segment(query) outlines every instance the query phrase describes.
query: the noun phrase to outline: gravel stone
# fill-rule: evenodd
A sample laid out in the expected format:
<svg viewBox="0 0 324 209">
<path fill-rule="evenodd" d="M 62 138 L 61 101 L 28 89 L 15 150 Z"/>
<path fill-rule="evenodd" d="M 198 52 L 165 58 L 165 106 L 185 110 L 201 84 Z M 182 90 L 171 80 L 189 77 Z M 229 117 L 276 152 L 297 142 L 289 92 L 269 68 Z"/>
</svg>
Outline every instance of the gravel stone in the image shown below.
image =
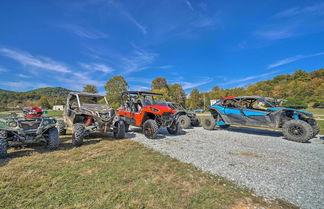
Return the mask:
<svg viewBox="0 0 324 209">
<path fill-rule="evenodd" d="M 217 130 L 209 131 L 197 126 L 196 128 L 186 130 L 180 135 L 173 136 L 168 134 L 165 129 L 161 129 L 157 139 L 148 139 L 141 133 L 139 129 L 132 129 L 137 135 L 132 139 L 169 156 L 170 156 L 186 163 L 190 163 L 206 172 L 225 177 L 241 185 L 252 189 L 256 194 L 271 199 L 277 198 L 286 200 L 302 208 L 317 209 L 324 208 L 324 142 L 323 137 L 319 137 L 311 139 L 310 143 L 299 143 L 285 140 L 281 132 L 253 129 L 231 127 L 226 130 Z"/>
</svg>

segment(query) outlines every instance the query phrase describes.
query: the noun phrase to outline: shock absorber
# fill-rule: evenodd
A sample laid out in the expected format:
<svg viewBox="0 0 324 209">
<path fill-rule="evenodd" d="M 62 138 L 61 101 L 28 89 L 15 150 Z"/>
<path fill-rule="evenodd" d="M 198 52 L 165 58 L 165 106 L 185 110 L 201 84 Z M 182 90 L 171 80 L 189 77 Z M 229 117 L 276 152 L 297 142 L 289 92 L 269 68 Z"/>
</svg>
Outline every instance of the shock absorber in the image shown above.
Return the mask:
<svg viewBox="0 0 324 209">
<path fill-rule="evenodd" d="M 85 126 L 90 126 L 91 125 L 93 121 L 93 117 L 91 116 L 89 117 L 88 117 L 85 123 Z"/>
</svg>

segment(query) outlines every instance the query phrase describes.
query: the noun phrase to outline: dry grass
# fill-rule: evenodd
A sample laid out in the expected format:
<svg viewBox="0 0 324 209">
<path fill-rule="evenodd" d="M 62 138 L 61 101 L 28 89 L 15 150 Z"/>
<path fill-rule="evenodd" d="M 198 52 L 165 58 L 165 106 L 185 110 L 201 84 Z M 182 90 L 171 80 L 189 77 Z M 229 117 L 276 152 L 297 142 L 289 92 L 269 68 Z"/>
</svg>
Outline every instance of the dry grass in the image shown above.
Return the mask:
<svg viewBox="0 0 324 209">
<path fill-rule="evenodd" d="M 202 172 L 191 165 L 183 163 L 147 148 L 131 140 L 110 140 L 99 137 L 86 142 L 84 146 L 77 148 L 73 148 L 70 143 L 70 138 L 68 135 L 60 149 L 53 152 L 48 152 L 41 147 L 33 149 L 10 150 L 9 159 L 0 161 L 0 204 L 2 208 L 256 208 L 294 208 L 295 206 L 282 201 L 266 201 L 259 197 L 255 197 L 249 190 L 242 188 L 223 178 L 207 174 Z"/>
</svg>

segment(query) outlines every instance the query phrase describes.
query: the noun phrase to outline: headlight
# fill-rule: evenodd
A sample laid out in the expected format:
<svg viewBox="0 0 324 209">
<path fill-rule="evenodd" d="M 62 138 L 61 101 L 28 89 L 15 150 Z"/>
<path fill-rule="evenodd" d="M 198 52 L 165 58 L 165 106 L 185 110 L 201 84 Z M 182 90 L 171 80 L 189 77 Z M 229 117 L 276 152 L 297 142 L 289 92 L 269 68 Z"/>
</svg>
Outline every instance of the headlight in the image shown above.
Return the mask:
<svg viewBox="0 0 324 209">
<path fill-rule="evenodd" d="M 151 110 L 155 112 L 159 112 L 160 110 L 156 108 L 152 107 L 150 107 Z"/>
<path fill-rule="evenodd" d="M 7 124 L 11 127 L 16 127 L 18 125 L 17 122 L 13 121 L 12 121 Z"/>
</svg>

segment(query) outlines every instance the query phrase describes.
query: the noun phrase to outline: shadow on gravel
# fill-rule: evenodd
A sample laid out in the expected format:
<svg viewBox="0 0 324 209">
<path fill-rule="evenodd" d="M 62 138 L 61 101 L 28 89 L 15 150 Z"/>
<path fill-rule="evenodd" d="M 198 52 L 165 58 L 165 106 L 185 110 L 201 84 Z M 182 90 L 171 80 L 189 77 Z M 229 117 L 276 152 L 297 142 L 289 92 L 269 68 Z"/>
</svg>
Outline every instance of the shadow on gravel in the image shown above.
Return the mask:
<svg viewBox="0 0 324 209">
<path fill-rule="evenodd" d="M 245 133 L 255 135 L 269 136 L 278 137 L 283 137 L 283 136 L 282 132 L 269 130 L 265 130 L 249 128 L 232 127 L 229 128 L 225 130 L 232 132 Z"/>
<path fill-rule="evenodd" d="M 15 151 L 8 153 L 7 158 L 5 159 L 0 159 L 0 167 L 6 165 L 9 161 L 13 159 L 22 157 L 27 156 L 33 153 L 44 153 L 53 152 L 47 149 L 45 143 L 42 143 L 38 144 L 32 144 L 21 147 L 13 148 L 9 148 Z M 96 133 L 89 136 L 88 136 L 84 139 L 83 144 L 82 146 L 86 146 L 99 143 L 100 141 L 105 140 L 109 140 L 111 141 L 128 139 L 133 138 L 136 136 L 134 133 L 126 133 L 126 135 L 124 139 L 115 139 L 113 135 L 111 134 L 104 134 Z M 53 150 L 53 151 L 62 150 L 67 150 L 75 148 L 72 143 L 72 136 L 70 135 L 66 135 L 61 137 L 60 138 L 61 142 L 58 148 L 59 149 Z"/>
<path fill-rule="evenodd" d="M 170 137 L 180 135 L 185 135 L 186 133 L 186 131 L 182 130 L 179 134 L 175 135 L 173 135 L 169 134 L 166 128 L 160 128 L 159 131 L 159 133 L 156 139 L 150 139 L 153 140 L 159 140 L 167 138 L 165 137 Z M 130 128 L 128 133 L 131 132 L 137 133 L 142 135 L 144 136 L 142 129 L 142 128 L 137 127 L 134 127 Z"/>
</svg>

